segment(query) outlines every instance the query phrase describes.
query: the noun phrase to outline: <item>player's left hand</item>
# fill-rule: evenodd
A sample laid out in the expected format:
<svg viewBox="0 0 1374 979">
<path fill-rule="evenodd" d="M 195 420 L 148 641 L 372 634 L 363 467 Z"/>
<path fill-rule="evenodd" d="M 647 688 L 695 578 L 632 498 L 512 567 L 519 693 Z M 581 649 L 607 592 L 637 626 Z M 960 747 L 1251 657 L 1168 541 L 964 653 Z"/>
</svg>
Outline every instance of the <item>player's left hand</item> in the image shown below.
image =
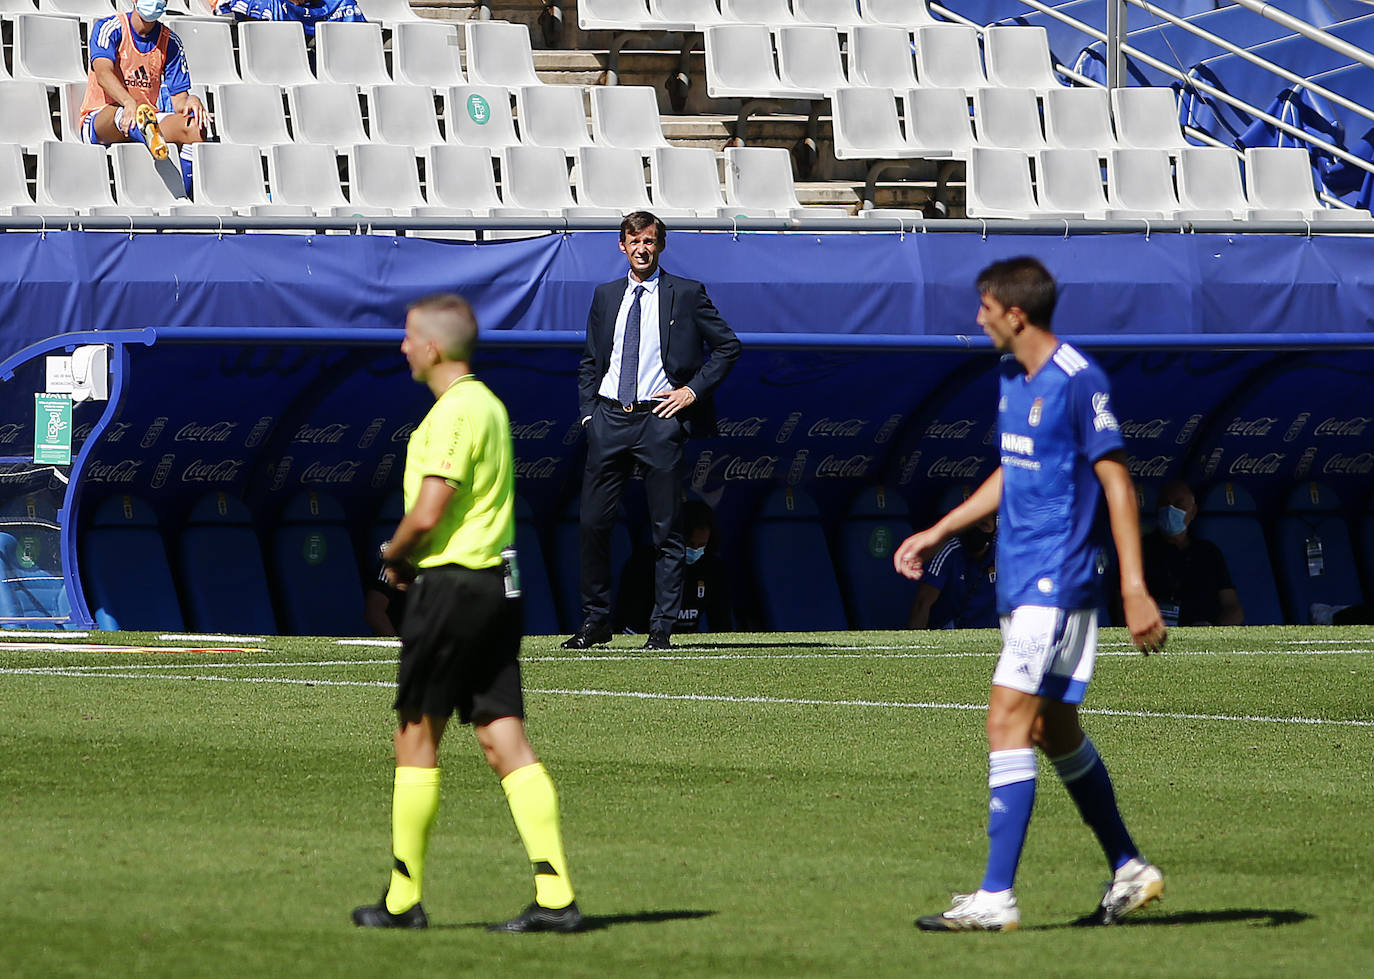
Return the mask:
<svg viewBox="0 0 1374 979">
<path fill-rule="evenodd" d="M 690 388 L 684 386 L 654 395 L 653 398 L 660 402 L 653 410 L 654 414 L 662 418 L 671 418 L 682 409 L 688 407 L 696 401 L 696 397 Z"/>
<path fill-rule="evenodd" d="M 894 553 L 893 561 L 895 570 L 904 576 L 917 581 L 924 575 L 924 565 L 933 555 L 945 539 L 932 528 L 910 536 L 904 540 Z"/>
</svg>

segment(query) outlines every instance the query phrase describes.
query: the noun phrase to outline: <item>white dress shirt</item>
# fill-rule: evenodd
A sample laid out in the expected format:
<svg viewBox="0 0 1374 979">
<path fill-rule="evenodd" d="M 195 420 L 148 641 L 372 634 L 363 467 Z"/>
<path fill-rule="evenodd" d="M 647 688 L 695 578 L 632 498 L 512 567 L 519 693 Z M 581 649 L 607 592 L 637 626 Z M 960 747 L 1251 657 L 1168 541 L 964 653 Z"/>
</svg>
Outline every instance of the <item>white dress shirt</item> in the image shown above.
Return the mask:
<svg viewBox="0 0 1374 979">
<path fill-rule="evenodd" d="M 664 371 L 659 324 L 659 296 L 660 274 L 657 270 L 649 279 L 642 283 L 628 275 L 628 286 L 623 296 L 615 321 L 613 347 L 606 372 L 598 390 L 598 395 L 619 402 L 619 385 L 626 323 L 631 303 L 635 301 L 634 287 L 642 285 L 645 291 L 640 299 L 640 336 L 638 356 L 636 401 L 650 400 L 654 395 L 666 392 L 673 388 Z"/>
</svg>

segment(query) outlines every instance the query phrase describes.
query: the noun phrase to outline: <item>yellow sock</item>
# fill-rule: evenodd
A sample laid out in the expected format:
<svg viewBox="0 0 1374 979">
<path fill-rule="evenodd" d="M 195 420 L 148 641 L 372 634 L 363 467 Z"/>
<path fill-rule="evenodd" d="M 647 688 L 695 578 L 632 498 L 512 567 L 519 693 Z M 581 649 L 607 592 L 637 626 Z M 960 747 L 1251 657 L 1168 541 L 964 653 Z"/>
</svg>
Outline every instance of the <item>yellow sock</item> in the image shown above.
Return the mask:
<svg viewBox="0 0 1374 979">
<path fill-rule="evenodd" d="M 515 824 L 534 869 L 537 903 L 548 908 L 562 908 L 573 902 L 574 894 L 568 877 L 561 833 L 557 795 L 552 779 L 542 764 L 537 762 L 512 772 L 503 778 L 502 783 Z"/>
<path fill-rule="evenodd" d="M 387 909 L 393 914 L 401 914 L 421 900 L 423 869 L 430 831 L 438 809 L 440 789 L 440 768 L 396 767 L 393 794 L 393 854 L 395 862 L 386 898 Z"/>
</svg>

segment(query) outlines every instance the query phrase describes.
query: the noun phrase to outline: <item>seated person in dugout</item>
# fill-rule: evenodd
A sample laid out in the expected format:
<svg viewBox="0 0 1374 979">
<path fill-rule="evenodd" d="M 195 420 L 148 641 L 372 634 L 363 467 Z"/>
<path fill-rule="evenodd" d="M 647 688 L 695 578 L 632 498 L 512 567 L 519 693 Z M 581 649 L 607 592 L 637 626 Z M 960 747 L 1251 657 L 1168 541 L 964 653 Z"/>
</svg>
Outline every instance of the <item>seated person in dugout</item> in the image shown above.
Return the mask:
<svg viewBox="0 0 1374 979">
<path fill-rule="evenodd" d="M 1184 481 L 1174 480 L 1162 486 L 1155 533 L 1143 537 L 1143 559 L 1147 588 L 1157 599 L 1167 626 L 1241 625 L 1244 620 L 1244 611 L 1221 551 L 1215 544 L 1190 533 L 1189 529 L 1199 510 L 1190 487 Z"/>
<path fill-rule="evenodd" d="M 997 518 L 995 514 L 980 520 L 962 533 L 949 539 L 926 568 L 911 609 L 908 629 L 996 628 L 999 624 L 996 608 L 996 538 Z"/>
<path fill-rule="evenodd" d="M 708 505 L 699 501 L 687 501 L 682 506 L 684 538 L 686 547 L 682 602 L 674 633 L 713 632 L 733 631 L 734 627 L 729 598 L 726 567 L 716 552 L 714 513 Z M 623 567 L 616 609 L 616 628 L 625 633 L 647 633 L 653 604 L 655 549 L 647 546 L 636 549 Z"/>
<path fill-rule="evenodd" d="M 90 68 L 81 110 L 80 134 L 85 142 L 101 145 L 132 141 L 143 142 L 156 160 L 169 158 L 168 143 L 181 147 L 180 163 L 188 194 L 190 187 L 190 145 L 204 140 L 210 118 L 201 100 L 190 93 L 191 81 L 179 37 L 160 21 L 166 9 L 166 0 L 135 0 L 132 9 L 95 22 L 90 38 Z M 173 111 L 159 111 L 158 104 L 165 98 Z"/>
<path fill-rule="evenodd" d="M 354 0 L 304 0 L 298 4 L 286 0 L 212 0 L 213 13 L 223 16 L 231 15 L 238 21 L 250 19 L 268 21 L 299 21 L 302 25 L 307 41 L 313 41 L 317 24 L 321 22 L 366 22 L 365 16 Z"/>
</svg>

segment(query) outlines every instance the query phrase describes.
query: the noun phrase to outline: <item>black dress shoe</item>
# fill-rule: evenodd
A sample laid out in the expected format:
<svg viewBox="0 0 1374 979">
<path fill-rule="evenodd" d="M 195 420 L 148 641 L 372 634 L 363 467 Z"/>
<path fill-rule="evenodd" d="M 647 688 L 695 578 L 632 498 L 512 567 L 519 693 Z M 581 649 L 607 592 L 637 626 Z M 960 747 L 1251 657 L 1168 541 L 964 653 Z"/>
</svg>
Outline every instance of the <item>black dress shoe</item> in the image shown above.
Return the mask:
<svg viewBox="0 0 1374 979">
<path fill-rule="evenodd" d="M 582 650 L 589 649 L 596 645 L 608 643 L 612 637 L 612 631 L 607 627 L 599 628 L 585 625 L 572 636 L 561 643 L 561 648 L 572 650 Z"/>
<path fill-rule="evenodd" d="M 384 894 L 379 904 L 357 907 L 352 913 L 353 922 L 360 927 L 385 928 L 423 929 L 428 927 L 427 916 L 421 904 L 417 903 L 400 914 L 392 914 L 387 908 Z"/>
<path fill-rule="evenodd" d="M 667 650 L 672 648 L 672 646 L 669 635 L 661 632 L 650 632 L 642 648 L 646 650 Z"/>
<path fill-rule="evenodd" d="M 544 907 L 536 903 L 531 904 L 515 918 L 505 922 L 488 926 L 488 931 L 516 933 L 539 932 L 553 932 L 568 933 L 580 930 L 583 924 L 583 918 L 575 901 L 563 908 L 553 909 Z"/>
</svg>

